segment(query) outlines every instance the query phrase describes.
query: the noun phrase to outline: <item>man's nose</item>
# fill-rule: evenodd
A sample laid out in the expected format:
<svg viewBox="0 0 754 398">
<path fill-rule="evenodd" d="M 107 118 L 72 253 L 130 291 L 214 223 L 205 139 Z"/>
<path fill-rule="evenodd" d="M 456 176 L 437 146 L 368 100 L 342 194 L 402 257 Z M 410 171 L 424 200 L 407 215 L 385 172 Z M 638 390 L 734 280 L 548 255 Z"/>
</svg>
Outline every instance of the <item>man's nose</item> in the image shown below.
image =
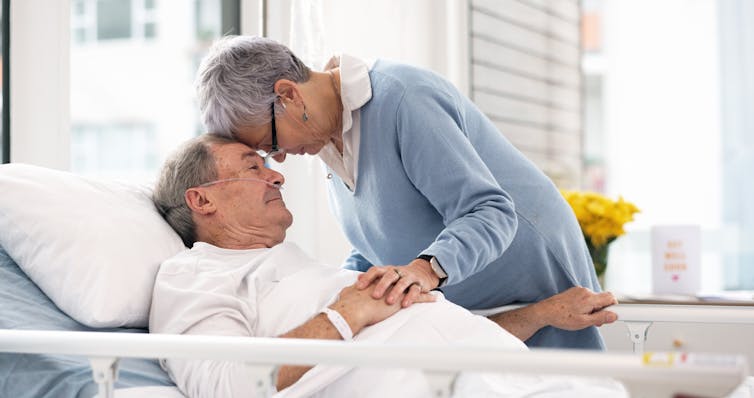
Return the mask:
<svg viewBox="0 0 754 398">
<path fill-rule="evenodd" d="M 268 169 L 271 174 L 267 180 L 276 185 L 282 185 L 285 181 L 285 180 L 284 176 L 280 173 L 274 170 L 270 169 Z"/>
</svg>

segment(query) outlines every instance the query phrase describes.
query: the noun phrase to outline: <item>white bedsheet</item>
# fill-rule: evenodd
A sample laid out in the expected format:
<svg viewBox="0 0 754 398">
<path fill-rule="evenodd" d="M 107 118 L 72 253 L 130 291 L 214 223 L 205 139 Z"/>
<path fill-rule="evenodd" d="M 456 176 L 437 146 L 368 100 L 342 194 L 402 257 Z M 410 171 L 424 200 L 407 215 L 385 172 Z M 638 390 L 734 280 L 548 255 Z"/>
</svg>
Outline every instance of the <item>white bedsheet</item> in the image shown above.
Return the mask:
<svg viewBox="0 0 754 398">
<path fill-rule="evenodd" d="M 517 397 L 556 398 L 580 398 L 627 397 L 626 393 L 619 383 L 608 380 L 530 376 L 516 375 L 493 375 L 463 374 L 456 380 L 456 387 L 453 397 L 460 398 L 487 398 L 500 397 L 513 398 Z M 176 387 L 145 387 L 115 390 L 115 398 L 186 398 Z M 423 381 L 423 376 L 415 371 L 388 371 L 384 376 L 395 377 L 390 381 L 399 387 L 405 382 L 405 377 L 413 377 Z M 331 395 L 334 391 L 322 392 L 311 397 L 327 397 L 332 398 L 362 396 L 363 390 L 357 393 L 341 391 L 350 395 Z M 410 397 L 430 397 L 429 393 L 424 391 Z M 359 376 L 369 376 L 370 370 Z M 402 390 L 402 395 L 411 391 Z M 735 398 L 748 398 L 747 395 Z M 368 389 L 368 385 L 363 388 Z"/>
<path fill-rule="evenodd" d="M 138 387 L 122 389 L 116 389 L 114 392 L 115 398 L 186 398 L 177 387 L 168 387 L 160 386 L 158 387 Z"/>
<path fill-rule="evenodd" d="M 456 380 L 454 398 L 530 397 L 537 398 L 584 397 L 627 397 L 626 393 L 620 384 L 612 380 L 585 378 L 551 376 L 464 374 Z M 176 387 L 143 387 L 139 388 L 120 389 L 115 391 L 115 398 L 185 398 Z M 738 387 L 728 398 L 754 398 L 754 377 L 748 377 L 745 383 Z"/>
</svg>

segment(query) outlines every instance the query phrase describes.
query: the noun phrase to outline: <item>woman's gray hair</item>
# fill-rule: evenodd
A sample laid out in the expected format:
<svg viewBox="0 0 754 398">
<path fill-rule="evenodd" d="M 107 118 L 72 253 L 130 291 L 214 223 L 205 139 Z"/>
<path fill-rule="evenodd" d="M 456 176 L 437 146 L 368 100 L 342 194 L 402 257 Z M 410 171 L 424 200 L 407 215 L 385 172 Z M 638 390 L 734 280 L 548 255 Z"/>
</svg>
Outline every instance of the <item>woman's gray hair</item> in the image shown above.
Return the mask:
<svg viewBox="0 0 754 398">
<path fill-rule="evenodd" d="M 248 36 L 226 36 L 215 42 L 200 65 L 195 83 L 203 122 L 209 132 L 233 138 L 238 128 L 259 126 L 271 122 L 271 107 L 277 96 L 274 92 L 274 84 L 281 79 L 288 79 L 297 83 L 308 81 L 310 69 L 285 46 L 271 39 Z"/>
<path fill-rule="evenodd" d="M 163 166 L 157 183 L 154 190 L 152 199 L 158 211 L 174 230 L 179 234 L 185 246 L 192 247 L 197 238 L 196 229 L 191 210 L 184 199 L 186 190 L 217 179 L 216 163 L 210 147 L 214 144 L 229 144 L 237 142 L 228 138 L 212 134 L 203 134 L 186 142 L 167 159 Z"/>
</svg>

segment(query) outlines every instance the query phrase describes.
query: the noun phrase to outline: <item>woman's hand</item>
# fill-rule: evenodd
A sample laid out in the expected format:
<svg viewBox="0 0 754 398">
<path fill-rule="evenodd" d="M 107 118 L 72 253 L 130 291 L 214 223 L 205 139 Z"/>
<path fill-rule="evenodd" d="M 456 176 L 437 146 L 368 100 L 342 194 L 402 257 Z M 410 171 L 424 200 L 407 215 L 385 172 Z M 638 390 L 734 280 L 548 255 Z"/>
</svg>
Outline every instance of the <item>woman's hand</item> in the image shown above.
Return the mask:
<svg viewBox="0 0 754 398">
<path fill-rule="evenodd" d="M 404 266 L 374 266 L 359 276 L 356 287 L 361 290 L 365 289 L 376 281 L 376 285 L 372 292 L 372 297 L 376 299 L 383 297 L 387 293 L 386 304 L 391 305 L 397 302 L 402 298 L 401 307 L 405 308 L 416 302 L 423 302 L 432 301 L 426 299 L 427 295 L 422 295 L 438 286 L 439 279 L 432 269 L 428 261 L 420 259 L 416 259 Z"/>
</svg>

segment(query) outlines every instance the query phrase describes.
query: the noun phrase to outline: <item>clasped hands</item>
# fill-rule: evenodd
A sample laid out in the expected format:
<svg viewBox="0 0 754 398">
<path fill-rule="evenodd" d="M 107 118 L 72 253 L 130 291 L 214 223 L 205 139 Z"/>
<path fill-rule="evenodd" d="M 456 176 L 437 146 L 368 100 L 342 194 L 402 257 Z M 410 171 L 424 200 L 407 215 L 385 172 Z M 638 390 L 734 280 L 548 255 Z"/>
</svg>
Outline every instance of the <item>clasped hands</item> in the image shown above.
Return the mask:
<svg viewBox="0 0 754 398">
<path fill-rule="evenodd" d="M 432 278 L 422 274 L 426 271 L 417 271 L 409 265 L 400 267 L 390 266 L 372 267 L 368 272 L 361 274 L 355 283 L 342 289 L 339 294 L 338 298 L 330 307 L 340 313 L 348 323 L 354 335 L 360 332 L 363 328 L 379 322 L 414 303 L 424 303 L 436 301 L 435 296 L 429 293 L 430 288 L 424 291 L 423 286 L 437 286 L 438 281 L 436 277 L 433 285 Z M 430 267 L 429 271 L 434 275 Z"/>
<path fill-rule="evenodd" d="M 421 259 L 416 259 L 404 266 L 373 266 L 359 276 L 356 285 L 357 289 L 363 290 L 375 283 L 371 296 L 375 299 L 380 299 L 386 295 L 385 302 L 390 305 L 400 302 L 401 307 L 405 308 L 417 302 L 423 302 L 434 301 L 434 297 L 428 293 L 439 285 L 439 279 L 432 269 L 428 261 Z"/>
</svg>

